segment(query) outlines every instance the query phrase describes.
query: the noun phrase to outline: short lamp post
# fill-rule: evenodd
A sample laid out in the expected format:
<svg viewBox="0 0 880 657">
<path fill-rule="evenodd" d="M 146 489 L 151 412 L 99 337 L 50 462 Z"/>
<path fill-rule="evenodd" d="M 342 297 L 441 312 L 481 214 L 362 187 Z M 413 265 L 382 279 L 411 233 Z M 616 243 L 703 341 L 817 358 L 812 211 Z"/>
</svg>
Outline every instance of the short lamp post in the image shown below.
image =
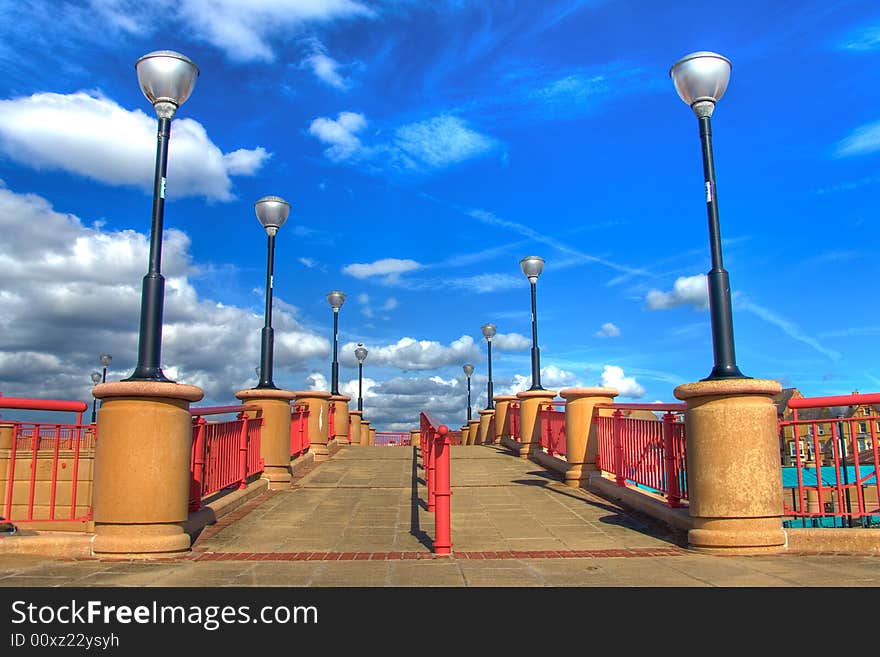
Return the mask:
<svg viewBox="0 0 880 657">
<path fill-rule="evenodd" d="M 160 368 L 162 325 L 164 298 L 164 279 L 161 273 L 161 258 L 168 149 L 171 127 L 171 120 L 177 110 L 190 96 L 199 73 L 198 67 L 188 58 L 176 52 L 163 50 L 150 53 L 138 59 L 135 66 L 141 90 L 154 107 L 158 118 L 157 149 L 155 168 L 152 215 L 148 271 L 143 280 L 139 336 L 138 361 L 134 372 L 126 381 L 169 381 Z"/>
<path fill-rule="evenodd" d="M 674 64 L 670 71 L 676 90 L 684 102 L 690 106 L 698 118 L 703 160 L 705 195 L 707 208 L 711 257 L 711 270 L 708 274 L 708 290 L 714 358 L 714 366 L 707 380 L 746 378 L 736 365 L 733 333 L 731 296 L 728 272 L 723 267 L 721 240 L 711 134 L 711 116 L 717 102 L 725 92 L 730 78 L 731 62 L 719 54 L 703 51 L 689 54 Z"/>
<path fill-rule="evenodd" d="M 355 355 L 358 362 L 358 406 L 357 404 L 358 411 L 363 411 L 362 384 L 363 364 L 368 354 L 368 350 L 364 347 L 363 343 L 358 343 L 358 344 L 355 350 Z"/>
<path fill-rule="evenodd" d="M 93 371 L 90 376 L 93 384 L 96 385 L 102 381 L 102 376 L 101 372 Z M 96 420 L 96 404 L 97 398 L 93 398 L 91 420 L 91 424 L 95 424 Z"/>
<path fill-rule="evenodd" d="M 487 341 L 488 363 L 488 379 L 487 390 L 488 400 L 486 409 L 490 410 L 494 408 L 493 397 L 492 357 L 492 340 L 496 333 L 496 326 L 490 323 L 487 323 L 481 327 L 482 333 Z"/>
<path fill-rule="evenodd" d="M 273 379 L 274 343 L 274 331 L 272 327 L 272 314 L 273 296 L 275 239 L 278 231 L 288 218 L 290 207 L 288 202 L 277 196 L 266 196 L 255 202 L 255 210 L 257 218 L 266 231 L 268 239 L 267 246 L 267 257 L 264 325 L 261 335 L 261 358 L 259 372 L 259 379 L 256 389 L 276 389 Z"/>
<path fill-rule="evenodd" d="M 338 366 L 337 350 L 338 348 L 338 316 L 340 308 L 343 306 L 345 299 L 345 294 L 337 289 L 327 294 L 327 300 L 333 311 L 333 356 L 331 378 L 331 395 L 339 395 Z"/>
<path fill-rule="evenodd" d="M 474 366 L 471 364 L 465 364 L 463 367 L 464 374 L 466 375 L 467 381 L 467 421 L 470 422 L 472 418 L 471 399 L 471 376 L 474 371 Z"/>
<path fill-rule="evenodd" d="M 536 282 L 543 270 L 544 262 L 543 258 L 536 256 L 527 256 L 520 261 L 522 271 L 529 281 L 531 290 L 532 345 L 531 352 L 532 384 L 530 390 L 542 390 L 540 375 L 540 356 L 538 344 L 537 329 L 536 294 Z"/>
</svg>

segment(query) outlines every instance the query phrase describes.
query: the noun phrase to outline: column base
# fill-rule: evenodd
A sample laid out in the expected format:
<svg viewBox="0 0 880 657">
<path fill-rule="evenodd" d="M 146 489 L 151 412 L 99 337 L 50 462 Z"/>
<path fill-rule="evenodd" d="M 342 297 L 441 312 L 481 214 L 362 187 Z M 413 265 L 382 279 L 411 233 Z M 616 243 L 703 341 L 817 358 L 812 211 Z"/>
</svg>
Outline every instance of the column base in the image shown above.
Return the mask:
<svg viewBox="0 0 880 657">
<path fill-rule="evenodd" d="M 764 518 L 724 519 L 693 518 L 695 527 L 688 531 L 688 547 L 697 551 L 709 553 L 739 555 L 777 553 L 786 550 L 786 536 L 780 525 L 779 517 Z"/>
<path fill-rule="evenodd" d="M 189 552 L 191 544 L 190 536 L 183 530 L 183 523 L 137 524 L 112 524 L 96 523 L 95 530 L 96 534 L 92 546 L 92 552 L 96 555 L 117 556 L 121 558 L 156 558 Z"/>
<path fill-rule="evenodd" d="M 292 477 L 290 467 L 278 466 L 265 466 L 261 478 L 269 481 L 269 487 L 273 490 L 288 487 L 292 481 Z"/>
</svg>

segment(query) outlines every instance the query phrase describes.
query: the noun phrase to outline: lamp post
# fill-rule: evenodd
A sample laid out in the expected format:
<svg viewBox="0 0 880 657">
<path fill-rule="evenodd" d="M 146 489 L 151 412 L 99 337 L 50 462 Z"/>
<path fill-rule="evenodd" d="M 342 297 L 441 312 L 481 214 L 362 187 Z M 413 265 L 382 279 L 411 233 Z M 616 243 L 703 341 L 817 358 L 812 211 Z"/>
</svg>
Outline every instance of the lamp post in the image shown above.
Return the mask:
<svg viewBox="0 0 880 657">
<path fill-rule="evenodd" d="M 532 341 L 531 355 L 532 379 L 532 384 L 530 390 L 543 390 L 540 378 L 540 358 L 537 334 L 536 301 L 536 282 L 543 270 L 544 262 L 543 258 L 536 256 L 527 256 L 520 261 L 521 268 L 523 273 L 528 279 L 530 283 L 531 293 Z"/>
<path fill-rule="evenodd" d="M 333 311 L 334 324 L 333 325 L 333 357 L 331 379 L 331 395 L 339 395 L 338 382 L 338 361 L 337 357 L 338 337 L 338 319 L 339 309 L 343 306 L 345 299 L 345 294 L 337 289 L 327 294 L 327 299 Z"/>
<path fill-rule="evenodd" d="M 95 371 L 93 371 L 90 376 L 93 384 L 96 385 L 102 380 L 102 373 Z M 93 397 L 91 420 L 91 424 L 95 424 L 96 420 L 96 404 L 97 398 Z"/>
<path fill-rule="evenodd" d="M 106 383 L 107 368 L 112 360 L 112 355 L 104 353 L 98 358 L 103 369 L 102 373 L 101 378 L 102 383 Z"/>
<path fill-rule="evenodd" d="M 289 214 L 290 206 L 288 202 L 277 196 L 265 196 L 258 200 L 254 205 L 257 218 L 266 231 L 268 239 L 267 246 L 266 292 L 265 299 L 265 320 L 261 335 L 261 364 L 259 370 L 259 379 L 256 389 L 277 389 L 273 381 L 274 337 L 274 331 L 272 327 L 272 309 L 273 295 L 275 238 L 279 229 L 285 222 Z"/>
<path fill-rule="evenodd" d="M 492 359 L 492 339 L 496 333 L 496 326 L 490 323 L 487 323 L 481 327 L 482 333 L 487 341 L 488 359 L 488 379 L 487 390 L 488 400 L 486 409 L 490 410 L 494 408 L 493 397 Z"/>
<path fill-rule="evenodd" d="M 471 364 L 464 364 L 463 367 L 464 374 L 466 375 L 467 381 L 467 421 L 470 422 L 472 418 L 471 399 L 471 376 L 474 370 L 474 366 Z"/>
<path fill-rule="evenodd" d="M 358 380 L 359 384 L 358 391 L 358 411 L 363 411 L 362 396 L 362 380 L 363 364 L 368 354 L 368 350 L 364 347 L 363 343 L 358 343 L 358 344 L 355 350 L 355 354 L 358 361 Z"/>
<path fill-rule="evenodd" d="M 708 274 L 708 288 L 714 358 L 714 367 L 706 380 L 745 378 L 737 366 L 735 358 L 730 287 L 728 273 L 723 266 L 711 132 L 711 116 L 717 102 L 723 95 L 729 82 L 731 63 L 724 57 L 712 52 L 701 51 L 687 55 L 672 66 L 670 73 L 679 96 L 690 106 L 698 118 L 702 152 L 711 257 L 711 270 Z"/>
<path fill-rule="evenodd" d="M 134 372 L 126 381 L 169 381 L 160 368 L 162 322 L 164 299 L 164 279 L 161 274 L 161 257 L 168 149 L 172 118 L 178 107 L 188 99 L 194 87 L 199 71 L 197 66 L 188 58 L 176 52 L 163 50 L 150 53 L 138 59 L 135 66 L 141 90 L 154 107 L 158 118 L 157 147 L 154 182 L 152 216 L 148 271 L 143 280 L 139 337 L 138 361 Z"/>
</svg>

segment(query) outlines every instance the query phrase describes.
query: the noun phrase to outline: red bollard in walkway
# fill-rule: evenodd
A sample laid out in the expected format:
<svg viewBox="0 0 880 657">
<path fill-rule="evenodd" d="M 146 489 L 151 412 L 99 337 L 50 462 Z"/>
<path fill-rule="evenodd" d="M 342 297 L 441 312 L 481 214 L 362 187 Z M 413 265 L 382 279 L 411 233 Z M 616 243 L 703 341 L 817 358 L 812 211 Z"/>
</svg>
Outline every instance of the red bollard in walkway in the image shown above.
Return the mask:
<svg viewBox="0 0 880 657">
<path fill-rule="evenodd" d="M 433 493 L 435 517 L 435 538 L 433 546 L 435 555 L 451 555 L 451 544 L 450 500 L 451 493 L 450 478 L 450 453 L 448 435 L 448 426 L 440 425 L 434 435 L 432 448 L 434 469 L 433 478 L 434 489 Z"/>
</svg>

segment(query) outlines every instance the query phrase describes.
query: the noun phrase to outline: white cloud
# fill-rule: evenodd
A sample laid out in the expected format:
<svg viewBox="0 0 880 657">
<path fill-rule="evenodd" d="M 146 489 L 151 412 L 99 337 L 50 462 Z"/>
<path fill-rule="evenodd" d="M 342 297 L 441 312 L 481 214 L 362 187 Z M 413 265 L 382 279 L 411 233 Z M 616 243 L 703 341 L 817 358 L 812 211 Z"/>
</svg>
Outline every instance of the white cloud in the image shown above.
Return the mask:
<svg viewBox="0 0 880 657">
<path fill-rule="evenodd" d="M 156 118 L 140 110 L 128 111 L 101 94 L 81 92 L 70 94 L 41 93 L 26 97 L 0 101 L 0 148 L 14 161 L 29 167 L 70 172 L 110 185 L 133 186 L 152 193 L 156 151 Z M 168 196 L 203 196 L 208 199 L 224 201 L 233 200 L 231 175 L 254 175 L 271 155 L 263 148 L 241 149 L 225 154 L 210 140 L 204 127 L 193 119 L 181 118 L 173 121 L 169 146 L 168 175 Z"/>
<path fill-rule="evenodd" d="M 495 147 L 496 141 L 469 128 L 464 121 L 454 116 L 440 115 L 422 122 L 405 125 L 397 129 L 395 137 L 395 145 L 407 155 L 419 162 L 435 168 L 444 167 L 488 153 Z"/>
<path fill-rule="evenodd" d="M 841 157 L 870 153 L 880 150 L 880 120 L 860 127 L 856 129 L 847 137 L 839 142 L 836 151 L 836 156 Z"/>
<path fill-rule="evenodd" d="M 532 346 L 530 339 L 520 334 L 514 333 L 503 334 L 498 332 L 493 338 L 493 345 L 496 349 L 504 351 L 520 351 L 528 349 Z"/>
<path fill-rule="evenodd" d="M 476 293 L 486 293 L 500 290 L 515 289 L 521 287 L 527 283 L 523 277 L 504 274 L 480 274 L 467 277 L 455 278 L 444 282 L 444 284 Z"/>
<path fill-rule="evenodd" d="M 601 385 L 604 387 L 610 387 L 618 390 L 621 397 L 640 398 L 645 394 L 645 389 L 638 383 L 634 377 L 626 377 L 622 368 L 618 366 L 609 365 L 605 365 L 601 377 Z"/>
<path fill-rule="evenodd" d="M 348 89 L 349 83 L 342 76 L 339 72 L 340 65 L 336 60 L 321 52 L 318 52 L 306 58 L 305 62 L 311 69 L 318 78 L 327 84 L 337 89 L 342 90 Z"/>
<path fill-rule="evenodd" d="M 305 257 L 298 257 L 298 261 L 306 267 L 312 269 L 310 268 L 314 268 L 319 265 L 314 259 Z"/>
<path fill-rule="evenodd" d="M 384 258 L 370 263 L 356 263 L 345 265 L 342 269 L 343 273 L 354 277 L 358 279 L 364 279 L 372 277 L 381 276 L 385 277 L 385 283 L 395 283 L 399 278 L 400 274 L 418 269 L 423 266 L 416 261 L 408 259 Z"/>
<path fill-rule="evenodd" d="M 399 304 L 398 300 L 394 297 L 389 297 L 385 302 L 382 307 L 382 311 L 389 311 L 397 308 Z"/>
<path fill-rule="evenodd" d="M 348 159 L 361 151 L 362 145 L 359 139 L 355 134 L 366 128 L 367 122 L 363 114 L 352 112 L 340 112 L 335 120 L 324 117 L 315 118 L 310 125 L 309 132 L 322 142 L 330 146 L 325 151 L 325 155 L 332 160 L 337 161 Z"/>
<path fill-rule="evenodd" d="M 304 379 L 308 390 L 330 391 L 330 387 L 326 378 L 323 374 L 317 371 L 313 371 Z"/>
<path fill-rule="evenodd" d="M 799 326 L 768 309 L 753 303 L 744 297 L 740 295 L 736 300 L 736 306 L 755 315 L 780 329 L 788 336 L 811 347 L 820 353 L 835 361 L 839 360 L 841 356 L 838 351 L 825 347 L 814 338 L 806 334 Z"/>
<path fill-rule="evenodd" d="M 841 47 L 846 50 L 863 51 L 871 51 L 880 49 L 880 25 L 871 25 L 861 30 L 855 35 L 841 43 Z"/>
<path fill-rule="evenodd" d="M 657 290 L 650 290 L 646 297 L 646 303 L 649 309 L 654 310 L 666 309 L 683 305 L 691 305 L 697 310 L 708 310 L 708 294 L 707 277 L 702 274 L 692 276 L 686 277 L 680 277 L 675 281 L 672 292 L 665 292 Z"/>
<path fill-rule="evenodd" d="M 465 335 L 446 346 L 437 341 L 419 340 L 408 337 L 403 337 L 393 344 L 369 347 L 368 359 L 371 365 L 392 367 L 404 370 L 424 370 L 433 369 L 447 365 L 456 365 L 480 358 L 481 354 L 472 337 Z M 356 367 L 357 363 L 353 353 L 357 343 L 349 342 L 340 348 L 340 362 L 347 366 Z"/>
<path fill-rule="evenodd" d="M 614 324 L 610 322 L 607 322 L 603 324 L 598 332 L 595 333 L 596 337 L 616 337 L 620 336 L 621 332 L 619 328 Z"/>
<path fill-rule="evenodd" d="M 541 376 L 541 384 L 544 388 L 557 390 L 568 387 L 574 387 L 579 385 L 577 377 L 574 373 L 563 369 L 553 365 L 549 365 L 541 368 L 540 372 Z M 512 382 L 506 387 L 496 385 L 495 394 L 513 395 L 531 388 L 531 375 L 514 374 L 512 378 Z"/>
</svg>

